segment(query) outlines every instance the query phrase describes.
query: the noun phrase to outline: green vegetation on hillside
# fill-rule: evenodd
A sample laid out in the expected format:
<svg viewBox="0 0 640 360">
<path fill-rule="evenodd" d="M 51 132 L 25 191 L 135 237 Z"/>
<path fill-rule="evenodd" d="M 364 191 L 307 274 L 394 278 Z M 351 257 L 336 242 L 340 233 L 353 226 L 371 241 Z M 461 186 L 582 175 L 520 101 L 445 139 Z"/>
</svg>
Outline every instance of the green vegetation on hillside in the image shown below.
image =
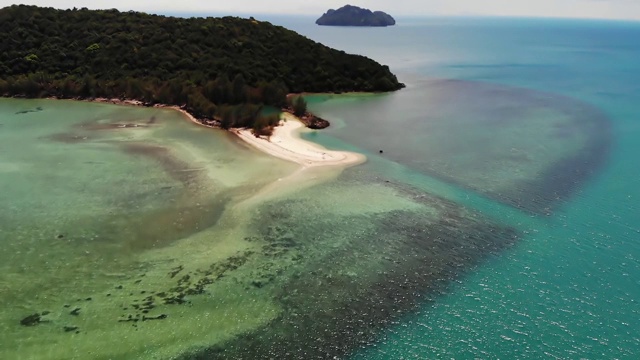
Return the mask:
<svg viewBox="0 0 640 360">
<path fill-rule="evenodd" d="M 286 94 L 292 92 L 393 91 L 403 86 L 387 68 L 364 56 L 352 55 L 329 48 L 284 28 L 256 20 L 231 17 L 217 18 L 179 18 L 113 10 L 89 10 L 85 9 L 61 10 L 32 6 L 15 5 L 0 9 L 0 95 L 9 96 L 83 98 L 100 97 L 137 99 L 150 104 L 159 103 L 183 106 L 195 116 L 222 121 L 224 126 L 253 126 L 262 105 L 286 106 Z"/>
</svg>

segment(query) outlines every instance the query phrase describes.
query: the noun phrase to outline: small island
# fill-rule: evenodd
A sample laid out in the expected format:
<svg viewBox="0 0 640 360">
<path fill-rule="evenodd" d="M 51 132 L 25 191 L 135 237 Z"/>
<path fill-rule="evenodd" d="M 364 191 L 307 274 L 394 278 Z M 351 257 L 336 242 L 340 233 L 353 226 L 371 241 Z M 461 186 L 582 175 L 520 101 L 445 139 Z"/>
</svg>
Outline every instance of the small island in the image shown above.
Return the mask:
<svg viewBox="0 0 640 360">
<path fill-rule="evenodd" d="M 355 6 L 347 5 L 337 10 L 330 9 L 317 20 L 315 24 L 329 26 L 354 26 L 381 27 L 392 26 L 396 24 L 395 19 L 387 13 L 380 11 L 373 11 Z"/>
</svg>

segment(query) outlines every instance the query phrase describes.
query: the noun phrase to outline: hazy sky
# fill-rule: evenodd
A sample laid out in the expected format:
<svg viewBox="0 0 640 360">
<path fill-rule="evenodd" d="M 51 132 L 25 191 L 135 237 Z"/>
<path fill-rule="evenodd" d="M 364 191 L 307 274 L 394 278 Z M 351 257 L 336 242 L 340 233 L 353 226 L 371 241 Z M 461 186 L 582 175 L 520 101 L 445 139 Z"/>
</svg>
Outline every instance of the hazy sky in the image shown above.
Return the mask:
<svg viewBox="0 0 640 360">
<path fill-rule="evenodd" d="M 60 8 L 82 7 L 95 8 L 116 8 L 122 10 L 139 10 L 149 12 L 190 12 L 244 14 L 276 13 L 285 14 L 306 14 L 319 15 L 330 8 L 336 8 L 349 4 L 388 12 L 394 16 L 411 15 L 487 15 L 510 16 L 541 16 L 564 17 L 595 18 L 640 19 L 640 0 L 318 0 L 314 1 L 292 0 L 177 0 L 170 1 L 162 0 L 40 0 L 32 1 L 26 0 L 21 3 Z M 12 0 L 0 0 L 2 7 L 13 4 Z"/>
</svg>

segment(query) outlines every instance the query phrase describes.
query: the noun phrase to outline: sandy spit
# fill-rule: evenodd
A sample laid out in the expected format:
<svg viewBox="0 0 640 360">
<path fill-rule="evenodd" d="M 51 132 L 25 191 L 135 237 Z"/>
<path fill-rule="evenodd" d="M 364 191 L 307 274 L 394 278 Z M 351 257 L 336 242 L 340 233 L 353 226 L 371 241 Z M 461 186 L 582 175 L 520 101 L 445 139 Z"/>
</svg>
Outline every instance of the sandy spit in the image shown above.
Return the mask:
<svg viewBox="0 0 640 360">
<path fill-rule="evenodd" d="M 276 157 L 297 163 L 305 167 L 326 166 L 351 166 L 363 163 L 367 160 L 364 155 L 352 152 L 344 151 L 337 151 L 329 150 L 320 145 L 301 139 L 299 133 L 307 128 L 293 115 L 285 112 L 279 126 L 275 127 L 273 133 L 269 138 L 263 137 L 257 137 L 248 129 L 231 129 L 239 138 L 259 150 Z"/>
</svg>

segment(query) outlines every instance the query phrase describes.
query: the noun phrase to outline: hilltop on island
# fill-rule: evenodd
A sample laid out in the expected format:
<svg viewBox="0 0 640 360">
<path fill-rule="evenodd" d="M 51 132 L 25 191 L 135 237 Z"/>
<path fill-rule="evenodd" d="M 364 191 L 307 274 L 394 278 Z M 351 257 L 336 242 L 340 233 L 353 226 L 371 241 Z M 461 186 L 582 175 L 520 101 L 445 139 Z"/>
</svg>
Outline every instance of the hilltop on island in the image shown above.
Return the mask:
<svg viewBox="0 0 640 360">
<path fill-rule="evenodd" d="M 363 56 L 349 54 L 322 45 L 285 28 L 261 21 L 234 17 L 212 18 L 181 18 L 111 10 L 70 9 L 66 10 L 19 5 L 0 8 L 0 95 L 33 97 L 134 99 L 146 105 L 163 104 L 179 106 L 203 122 L 224 127 L 264 127 L 273 125 L 278 119 L 261 119 L 262 106 L 287 107 L 287 94 L 307 92 L 377 92 L 398 90 L 403 86 L 387 67 Z"/>
<path fill-rule="evenodd" d="M 374 11 L 350 5 L 347 5 L 337 10 L 330 9 L 317 20 L 316 19 L 316 24 L 320 25 L 335 26 L 360 26 L 379 27 L 392 26 L 396 23 L 393 17 L 388 14 L 381 11 Z"/>
</svg>

